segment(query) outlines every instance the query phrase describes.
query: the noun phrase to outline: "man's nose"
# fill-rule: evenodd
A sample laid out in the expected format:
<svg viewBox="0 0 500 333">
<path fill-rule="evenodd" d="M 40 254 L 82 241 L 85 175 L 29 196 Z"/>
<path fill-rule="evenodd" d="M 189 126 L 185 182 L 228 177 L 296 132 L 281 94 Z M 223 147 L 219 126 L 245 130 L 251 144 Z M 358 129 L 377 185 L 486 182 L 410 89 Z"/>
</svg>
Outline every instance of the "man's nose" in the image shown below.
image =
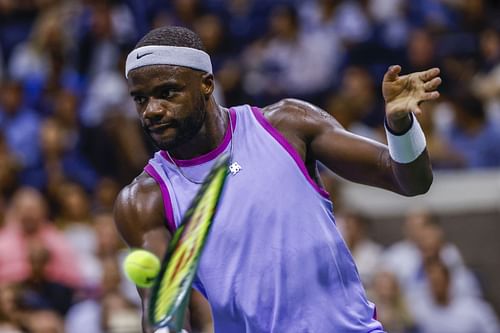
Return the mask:
<svg viewBox="0 0 500 333">
<path fill-rule="evenodd" d="M 144 119 L 154 122 L 156 120 L 161 119 L 164 115 L 165 111 L 159 100 L 152 98 L 151 97 L 146 107 L 143 115 Z"/>
</svg>

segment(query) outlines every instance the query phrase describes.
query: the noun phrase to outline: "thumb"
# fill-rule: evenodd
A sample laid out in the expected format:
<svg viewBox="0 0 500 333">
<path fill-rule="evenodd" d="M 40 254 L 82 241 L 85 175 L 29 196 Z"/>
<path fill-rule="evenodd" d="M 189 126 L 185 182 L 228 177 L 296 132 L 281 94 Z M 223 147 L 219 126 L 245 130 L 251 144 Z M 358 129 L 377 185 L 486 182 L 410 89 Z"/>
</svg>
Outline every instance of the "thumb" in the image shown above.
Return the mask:
<svg viewBox="0 0 500 333">
<path fill-rule="evenodd" d="M 384 76 L 384 79 L 382 79 L 386 82 L 392 82 L 397 80 L 398 76 L 401 71 L 401 66 L 397 65 L 392 65 L 394 66 L 390 66 Z"/>
</svg>

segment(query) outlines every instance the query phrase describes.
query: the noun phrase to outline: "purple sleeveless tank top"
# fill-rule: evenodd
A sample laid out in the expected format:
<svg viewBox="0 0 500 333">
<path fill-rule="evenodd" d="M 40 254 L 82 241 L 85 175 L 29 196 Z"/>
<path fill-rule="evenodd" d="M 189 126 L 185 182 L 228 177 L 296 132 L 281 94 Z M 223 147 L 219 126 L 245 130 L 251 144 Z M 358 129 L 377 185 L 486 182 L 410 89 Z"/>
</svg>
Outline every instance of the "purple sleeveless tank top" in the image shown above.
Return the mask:
<svg viewBox="0 0 500 333">
<path fill-rule="evenodd" d="M 175 160 L 185 175 L 193 180 L 202 180 L 217 157 L 224 152 L 229 152 L 231 140 L 233 145 L 232 161 L 242 167 L 236 174 L 230 174 L 200 263 L 194 287 L 204 294 L 210 303 L 214 319 L 215 333 L 285 333 L 352 333 L 383 332 L 381 325 L 374 317 L 374 305 L 367 300 L 352 258 L 336 226 L 328 194 L 311 179 L 300 156 L 282 135 L 270 125 L 258 109 L 245 106 L 230 108 L 234 133 L 228 128 L 221 144 L 210 153 L 190 160 Z M 200 185 L 194 183 L 185 178 L 164 152 L 157 152 L 144 170 L 156 180 L 162 191 L 167 219 L 167 228 L 172 231 L 176 228 Z"/>
</svg>

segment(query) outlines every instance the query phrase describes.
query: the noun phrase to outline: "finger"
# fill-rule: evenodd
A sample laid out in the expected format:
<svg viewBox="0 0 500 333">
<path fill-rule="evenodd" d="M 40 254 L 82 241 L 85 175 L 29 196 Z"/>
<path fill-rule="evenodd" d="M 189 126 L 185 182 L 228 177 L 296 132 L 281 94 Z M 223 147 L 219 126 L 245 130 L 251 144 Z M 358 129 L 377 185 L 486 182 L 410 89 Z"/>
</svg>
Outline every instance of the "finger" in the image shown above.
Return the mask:
<svg viewBox="0 0 500 333">
<path fill-rule="evenodd" d="M 436 77 L 431 80 L 425 83 L 424 86 L 424 90 L 427 92 L 435 90 L 442 82 L 441 78 L 440 77 Z"/>
<path fill-rule="evenodd" d="M 418 73 L 418 77 L 425 82 L 431 80 L 441 73 L 439 68 L 433 68 L 422 72 L 420 72 Z"/>
<path fill-rule="evenodd" d="M 401 71 L 401 66 L 397 65 L 392 65 L 394 66 L 390 66 L 384 76 L 384 81 L 390 81 L 388 82 L 396 81 L 398 78 L 398 76 Z"/>
<path fill-rule="evenodd" d="M 421 95 L 420 102 L 431 100 L 435 100 L 435 99 L 439 98 L 440 94 L 438 91 L 431 91 L 433 92 L 428 92 Z"/>
<path fill-rule="evenodd" d="M 418 106 L 417 106 L 413 108 L 412 111 L 417 117 L 418 115 L 422 114 L 422 111 L 420 107 Z"/>
</svg>

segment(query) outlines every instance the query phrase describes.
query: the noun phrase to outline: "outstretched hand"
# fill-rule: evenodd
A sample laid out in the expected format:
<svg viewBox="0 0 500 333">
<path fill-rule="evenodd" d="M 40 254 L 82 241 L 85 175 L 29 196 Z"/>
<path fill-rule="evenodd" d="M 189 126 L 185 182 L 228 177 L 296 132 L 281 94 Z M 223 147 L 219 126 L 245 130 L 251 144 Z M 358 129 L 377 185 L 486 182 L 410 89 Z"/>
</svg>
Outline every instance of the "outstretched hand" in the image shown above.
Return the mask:
<svg viewBox="0 0 500 333">
<path fill-rule="evenodd" d="M 422 112 L 419 106 L 423 102 L 436 99 L 440 96 L 437 88 L 442 82 L 440 77 L 438 76 L 440 72 L 439 68 L 433 68 L 425 71 L 412 73 L 400 76 L 401 66 L 395 65 L 390 67 L 384 75 L 382 89 L 386 105 L 386 116 L 389 121 L 397 121 L 407 117 L 410 112 L 417 114 Z"/>
</svg>

